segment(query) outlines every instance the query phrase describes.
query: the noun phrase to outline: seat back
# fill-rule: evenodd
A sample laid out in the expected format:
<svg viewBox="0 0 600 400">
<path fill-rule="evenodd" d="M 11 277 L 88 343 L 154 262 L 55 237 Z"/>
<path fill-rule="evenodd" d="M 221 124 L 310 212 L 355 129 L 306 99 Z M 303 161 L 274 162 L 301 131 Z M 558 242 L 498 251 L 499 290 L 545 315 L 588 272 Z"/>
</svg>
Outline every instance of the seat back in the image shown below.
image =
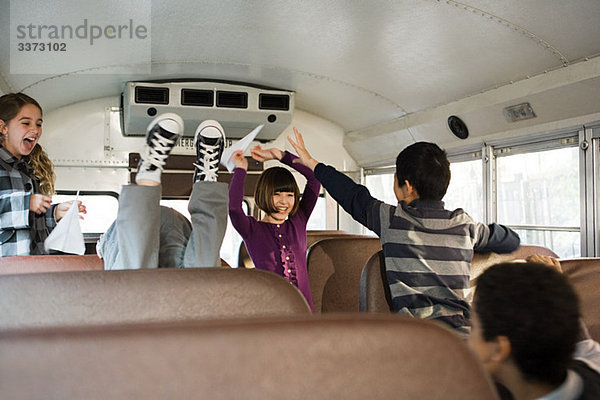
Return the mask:
<svg viewBox="0 0 600 400">
<path fill-rule="evenodd" d="M 337 230 L 312 230 L 307 232 L 307 249 L 313 244 L 321 240 L 330 238 L 349 237 L 354 237 L 356 236 L 361 237 L 365 235 L 352 234 L 345 231 Z"/>
<path fill-rule="evenodd" d="M 429 322 L 390 315 L 379 316 L 354 316 L 260 319 L 182 324 L 36 330 L 13 332 L 0 332 L 0 390 L 3 398 L 96 399 L 180 399 L 185 398 L 269 400 L 274 399 L 361 399 L 429 400 L 454 399 L 496 399 L 493 386 L 475 356 L 459 338 L 449 331 Z"/>
<path fill-rule="evenodd" d="M 593 339 L 600 342 L 600 306 L 600 258 L 578 258 L 572 259 L 560 260 L 563 273 L 567 275 L 575 288 L 580 300 L 580 307 L 583 319 L 585 324 L 588 328 L 590 334 Z"/>
<path fill-rule="evenodd" d="M 542 246 L 526 245 L 522 245 L 513 252 L 505 254 L 499 254 L 491 252 L 478 252 L 474 254 L 472 262 L 471 273 L 471 281 L 473 282 L 484 270 L 493 265 L 504 262 L 516 260 L 525 259 L 529 256 L 536 254 L 558 258 L 558 255 L 551 250 Z"/>
<path fill-rule="evenodd" d="M 82 255 L 60 254 L 28 256 L 16 256 L 0 257 L 0 275 L 5 274 L 18 274 L 48 272 L 81 271 L 104 270 L 104 262 L 95 253 Z M 221 267 L 231 267 L 225 260 L 221 259 Z"/>
<path fill-rule="evenodd" d="M 367 312 L 389 312 L 391 308 L 391 298 L 385 272 L 385 261 L 382 252 L 372 256 L 365 265 L 361 276 L 360 289 L 360 310 Z M 506 254 L 498 254 L 489 252 L 483 253 L 475 252 L 472 262 L 471 274 L 473 283 L 475 278 L 487 268 L 495 264 L 508 261 L 522 259 L 534 254 L 538 254 L 557 257 L 555 253 L 545 247 L 537 246 L 520 246 L 516 251 Z"/>
<path fill-rule="evenodd" d="M 0 330 L 19 328 L 35 328 L 55 326 L 101 325 L 146 322 L 165 322 L 237 317 L 300 314 L 310 314 L 310 309 L 301 293 L 284 279 L 272 273 L 263 271 L 221 268 L 198 268 L 194 269 L 168 269 L 109 271 L 81 271 L 0 276 Z"/>
<path fill-rule="evenodd" d="M 0 257 L 0 274 L 17 274 L 47 272 L 104 270 L 103 261 L 96 254 L 76 255 L 64 255 L 16 256 Z"/>
<path fill-rule="evenodd" d="M 318 241 L 309 248 L 307 256 L 307 265 L 313 303 L 315 312 L 359 312 L 360 277 L 364 266 L 371 256 L 381 249 L 379 238 L 363 236 L 349 236 L 342 238 L 331 238 Z"/>
<path fill-rule="evenodd" d="M 391 310 L 391 295 L 386 275 L 385 260 L 383 253 L 383 249 L 375 254 L 368 260 L 363 269 L 360 282 L 360 301 L 359 306 L 361 312 L 374 312 L 389 313 Z"/>
</svg>

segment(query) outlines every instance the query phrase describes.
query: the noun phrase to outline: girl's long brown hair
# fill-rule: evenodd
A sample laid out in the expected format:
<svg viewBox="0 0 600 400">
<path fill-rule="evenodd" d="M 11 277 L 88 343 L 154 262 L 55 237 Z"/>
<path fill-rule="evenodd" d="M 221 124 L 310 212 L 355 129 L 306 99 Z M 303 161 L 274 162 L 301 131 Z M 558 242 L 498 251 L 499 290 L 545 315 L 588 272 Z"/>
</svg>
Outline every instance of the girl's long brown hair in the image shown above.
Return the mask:
<svg viewBox="0 0 600 400">
<path fill-rule="evenodd" d="M 51 197 L 54 193 L 54 189 L 56 178 L 52 162 L 47 154 L 39 144 L 36 145 L 29 156 L 29 162 L 34 172 L 35 176 L 40 179 L 40 193 Z"/>
</svg>

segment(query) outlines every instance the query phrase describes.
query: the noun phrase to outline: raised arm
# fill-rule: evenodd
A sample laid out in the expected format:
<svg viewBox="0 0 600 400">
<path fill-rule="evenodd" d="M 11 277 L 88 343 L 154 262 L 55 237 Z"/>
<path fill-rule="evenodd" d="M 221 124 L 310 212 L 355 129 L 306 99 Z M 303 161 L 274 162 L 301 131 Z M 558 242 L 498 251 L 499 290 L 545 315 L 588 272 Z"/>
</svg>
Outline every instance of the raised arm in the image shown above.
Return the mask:
<svg viewBox="0 0 600 400">
<path fill-rule="evenodd" d="M 298 155 L 298 162 L 314 171 L 316 166 L 319 162 L 310 155 L 304 143 L 303 138 L 300 132 L 299 132 L 295 126 L 294 129 L 295 141 L 288 137 L 288 140 L 293 147 L 296 151 Z"/>
<path fill-rule="evenodd" d="M 247 161 L 241 151 L 236 151 L 232 157 L 232 160 L 235 166 L 233 176 L 229 186 L 229 216 L 234 227 L 243 237 L 251 231 L 251 224 L 248 216 L 245 215 L 242 208 L 244 186 L 248 165 Z"/>
<path fill-rule="evenodd" d="M 300 202 L 299 212 L 303 213 L 307 221 L 309 218 L 317 202 L 321 186 L 314 173 L 311 169 L 295 161 L 298 157 L 286 151 L 283 158 L 281 160 L 282 163 L 291 167 L 302 174 L 307 180 Z"/>
<path fill-rule="evenodd" d="M 251 151 L 252 157 L 258 161 L 266 161 L 276 159 L 299 172 L 307 179 L 307 181 L 299 206 L 299 212 L 303 214 L 306 220 L 309 218 L 314 208 L 319 195 L 321 185 L 317 179 L 315 178 L 313 170 L 299 162 L 297 162 L 298 157 L 286 151 L 274 148 L 266 149 L 262 149 L 260 145 L 256 145 Z"/>
<path fill-rule="evenodd" d="M 344 174 L 331 167 L 319 162 L 310 155 L 304 143 L 302 136 L 298 130 L 294 127 L 295 141 L 290 138 L 287 138 L 299 155 L 295 163 L 299 163 L 314 171 L 315 177 L 335 200 L 357 221 L 379 235 L 380 233 L 379 208 L 382 202 L 371 196 L 369 191 L 365 186 L 358 184 Z"/>
</svg>

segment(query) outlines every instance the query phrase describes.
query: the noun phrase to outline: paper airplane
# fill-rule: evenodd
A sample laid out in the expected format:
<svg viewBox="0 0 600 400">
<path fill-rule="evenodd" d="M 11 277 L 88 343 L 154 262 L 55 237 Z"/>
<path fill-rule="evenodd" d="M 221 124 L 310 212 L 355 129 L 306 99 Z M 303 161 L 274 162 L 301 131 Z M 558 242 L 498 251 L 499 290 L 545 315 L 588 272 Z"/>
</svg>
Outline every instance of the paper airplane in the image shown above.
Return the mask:
<svg viewBox="0 0 600 400">
<path fill-rule="evenodd" d="M 234 170 L 235 166 L 232 161 L 232 157 L 235 152 L 239 150 L 245 152 L 257 135 L 265 125 L 260 125 L 240 140 L 224 150 L 221 159 L 221 164 L 227 168 L 230 173 Z"/>
</svg>

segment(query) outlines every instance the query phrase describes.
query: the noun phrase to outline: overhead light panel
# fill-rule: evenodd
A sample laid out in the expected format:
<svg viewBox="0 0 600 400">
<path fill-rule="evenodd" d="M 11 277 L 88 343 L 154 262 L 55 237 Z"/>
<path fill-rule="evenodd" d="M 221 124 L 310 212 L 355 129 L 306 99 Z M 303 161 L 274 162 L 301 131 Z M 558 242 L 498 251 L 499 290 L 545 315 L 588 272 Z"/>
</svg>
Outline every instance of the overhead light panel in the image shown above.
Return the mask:
<svg viewBox="0 0 600 400">
<path fill-rule="evenodd" d="M 525 102 L 520 104 L 507 107 L 503 110 L 505 116 L 509 121 L 514 122 L 535 118 L 536 115 L 531 106 L 529 102 Z"/>
</svg>

